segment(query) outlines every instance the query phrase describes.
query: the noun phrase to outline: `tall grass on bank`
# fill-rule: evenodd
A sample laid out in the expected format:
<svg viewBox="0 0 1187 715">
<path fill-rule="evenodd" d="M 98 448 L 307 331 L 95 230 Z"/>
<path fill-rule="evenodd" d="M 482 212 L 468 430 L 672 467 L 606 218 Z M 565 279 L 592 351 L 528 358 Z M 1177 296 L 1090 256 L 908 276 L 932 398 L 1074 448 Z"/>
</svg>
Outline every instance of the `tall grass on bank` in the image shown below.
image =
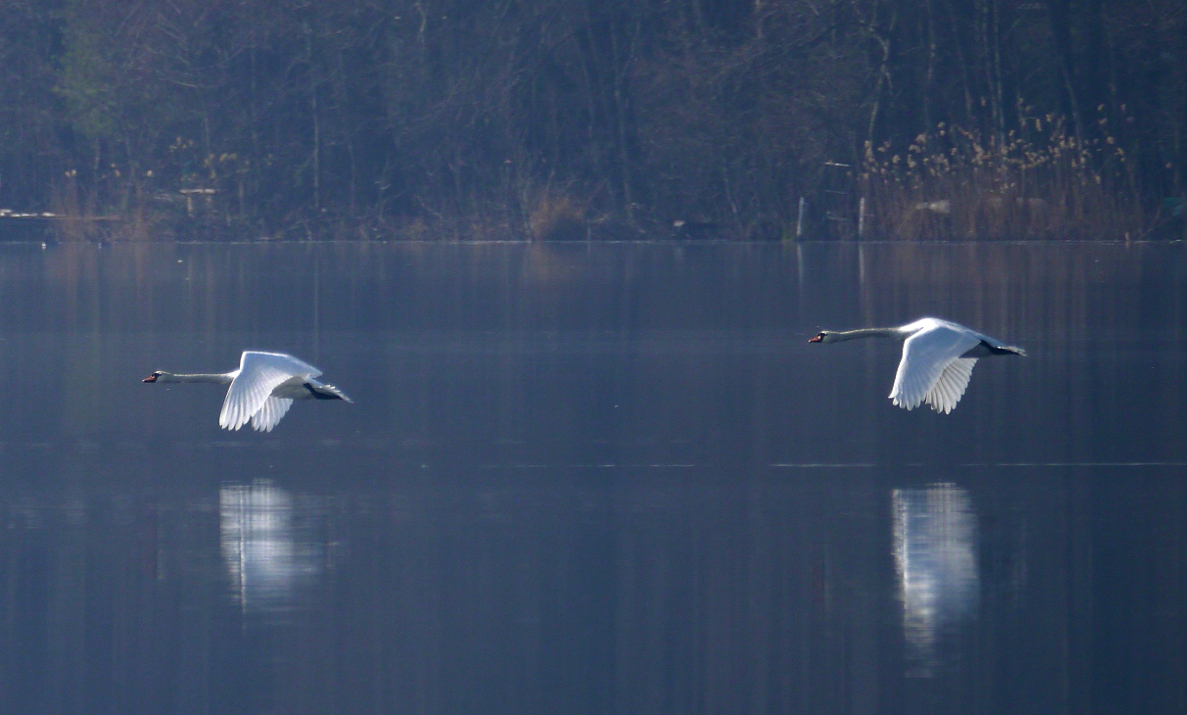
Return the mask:
<svg viewBox="0 0 1187 715">
<path fill-rule="evenodd" d="M 875 147 L 866 145 L 858 184 L 868 200 L 867 235 L 889 238 L 928 239 L 970 238 L 1033 239 L 1119 239 L 1140 234 L 1148 223 L 1127 156 L 1103 119 L 1098 123 L 1098 138 L 1084 139 L 1071 134 L 1063 118 L 1051 115 L 1026 119 L 1025 129 L 997 137 L 940 122 L 932 132 L 920 134 L 901 152 L 888 143 Z"/>
</svg>

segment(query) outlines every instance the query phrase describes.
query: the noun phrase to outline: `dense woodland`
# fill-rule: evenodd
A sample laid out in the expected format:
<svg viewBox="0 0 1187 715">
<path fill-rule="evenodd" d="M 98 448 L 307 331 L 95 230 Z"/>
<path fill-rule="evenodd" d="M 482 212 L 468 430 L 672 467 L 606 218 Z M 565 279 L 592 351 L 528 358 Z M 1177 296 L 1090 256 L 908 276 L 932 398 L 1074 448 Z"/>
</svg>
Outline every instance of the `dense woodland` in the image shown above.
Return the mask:
<svg viewBox="0 0 1187 715">
<path fill-rule="evenodd" d="M 805 198 L 805 235 L 853 235 L 858 197 L 867 197 L 866 232 L 885 236 L 1048 235 L 1114 238 L 1173 227 L 1187 183 L 1187 2 L 1176 0 L 415 0 L 5 0 L 0 12 L 0 208 L 57 212 L 77 220 L 55 222 L 82 236 L 99 229 L 152 238 L 214 232 L 242 236 L 508 236 L 544 238 L 711 233 L 735 237 L 788 237 L 797 231 L 801 195 Z M 182 190 L 214 190 L 214 194 L 190 194 L 192 219 Z"/>
</svg>

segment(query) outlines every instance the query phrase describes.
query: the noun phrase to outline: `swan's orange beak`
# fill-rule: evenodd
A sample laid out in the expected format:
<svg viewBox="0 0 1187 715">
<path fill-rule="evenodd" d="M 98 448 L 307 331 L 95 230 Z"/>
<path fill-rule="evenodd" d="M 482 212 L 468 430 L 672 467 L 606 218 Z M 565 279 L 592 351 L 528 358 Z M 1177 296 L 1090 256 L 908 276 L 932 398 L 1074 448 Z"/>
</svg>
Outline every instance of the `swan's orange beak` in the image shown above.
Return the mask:
<svg viewBox="0 0 1187 715">
<path fill-rule="evenodd" d="M 819 334 L 809 339 L 808 343 L 815 343 L 822 342 L 823 334 Z"/>
<path fill-rule="evenodd" d="M 157 376 L 155 375 L 150 375 L 142 380 L 143 383 L 153 383 L 157 381 Z"/>
</svg>

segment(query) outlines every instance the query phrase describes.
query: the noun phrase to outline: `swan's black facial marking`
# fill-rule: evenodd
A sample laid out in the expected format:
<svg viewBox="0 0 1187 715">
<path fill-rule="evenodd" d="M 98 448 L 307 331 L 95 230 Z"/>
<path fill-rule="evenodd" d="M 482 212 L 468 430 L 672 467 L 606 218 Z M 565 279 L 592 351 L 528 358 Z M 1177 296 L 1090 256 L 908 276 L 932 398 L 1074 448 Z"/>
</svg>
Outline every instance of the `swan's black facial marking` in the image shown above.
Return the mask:
<svg viewBox="0 0 1187 715">
<path fill-rule="evenodd" d="M 155 371 L 147 377 L 142 380 L 143 383 L 152 383 L 156 382 L 161 373 L 160 371 Z"/>
<path fill-rule="evenodd" d="M 820 332 L 815 336 L 809 339 L 808 343 L 818 343 L 823 342 L 825 336 L 825 332 Z"/>
</svg>

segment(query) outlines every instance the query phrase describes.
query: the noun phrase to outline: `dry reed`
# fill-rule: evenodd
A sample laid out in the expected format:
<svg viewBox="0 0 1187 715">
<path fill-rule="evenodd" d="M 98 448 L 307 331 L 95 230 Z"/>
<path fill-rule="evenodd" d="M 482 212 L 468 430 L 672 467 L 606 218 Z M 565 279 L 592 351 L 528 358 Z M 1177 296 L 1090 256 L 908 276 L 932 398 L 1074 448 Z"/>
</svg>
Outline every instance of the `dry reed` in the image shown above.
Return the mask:
<svg viewBox="0 0 1187 715">
<path fill-rule="evenodd" d="M 871 207 L 867 234 L 890 238 L 940 239 L 957 238 L 1001 238 L 1005 239 L 1062 238 L 1104 239 L 1121 238 L 1141 232 L 1147 222 L 1126 154 L 1102 118 L 1097 125 L 1097 138 L 1085 139 L 1072 134 L 1063 118 L 1050 115 L 1025 119 L 1025 128 L 999 136 L 941 123 L 931 132 L 920 134 L 901 152 L 888 143 L 875 147 L 866 145 L 858 181 Z"/>
</svg>

